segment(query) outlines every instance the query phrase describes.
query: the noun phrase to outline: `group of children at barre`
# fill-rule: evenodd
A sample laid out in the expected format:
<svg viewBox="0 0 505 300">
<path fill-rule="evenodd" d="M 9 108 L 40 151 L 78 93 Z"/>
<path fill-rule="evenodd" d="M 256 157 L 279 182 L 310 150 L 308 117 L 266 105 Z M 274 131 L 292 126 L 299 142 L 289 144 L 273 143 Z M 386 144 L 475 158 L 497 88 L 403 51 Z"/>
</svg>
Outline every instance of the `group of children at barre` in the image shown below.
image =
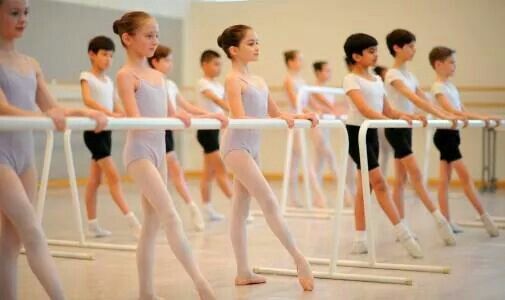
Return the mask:
<svg viewBox="0 0 505 300">
<path fill-rule="evenodd" d="M 346 123 L 350 147 L 349 154 L 359 170 L 358 130 L 363 121 L 369 119 L 394 119 L 427 121 L 424 116 L 413 112 L 416 108 L 439 118 L 453 121 L 454 128 L 435 131 L 434 142 L 440 153 L 439 210 L 421 180 L 421 174 L 412 151 L 411 128 L 385 129 L 385 136 L 394 153 L 395 182 L 391 196 L 378 162 L 379 142 L 377 129 L 369 129 L 366 138 L 370 183 L 380 205 L 393 225 L 398 239 L 412 257 L 422 257 L 423 253 L 414 235 L 404 220 L 403 197 L 408 177 L 420 199 L 432 216 L 441 239 L 447 245 L 455 244 L 454 232 L 459 230 L 450 223 L 447 195 L 452 168 L 462 181 L 465 194 L 478 212 L 490 236 L 498 236 L 498 230 L 483 207 L 459 151 L 459 132 L 455 126 L 468 118 L 495 121 L 499 118 L 466 112 L 450 79 L 456 69 L 454 51 L 445 47 L 435 47 L 428 57 L 437 77 L 432 89 L 438 106 L 428 101 L 413 74 L 407 70 L 407 63 L 415 56 L 415 36 L 406 30 L 395 30 L 387 36 L 387 46 L 395 61 L 383 80 L 369 70 L 377 63 L 377 40 L 364 32 L 347 37 L 344 48 L 349 71 L 342 84 L 349 104 L 348 111 L 330 95 L 315 94 L 302 103 L 301 109 L 295 109 L 297 91 L 304 83 L 300 76 L 302 61 L 300 51 L 289 51 L 285 55 L 288 72 L 284 85 L 291 105 L 290 112 L 282 112 L 272 98 L 264 79 L 250 72 L 249 64 L 259 59 L 258 36 L 251 26 L 237 25 L 226 28 L 217 39 L 218 45 L 232 62 L 223 87 L 217 80 L 221 67 L 220 55 L 212 50 L 203 51 L 200 61 L 204 76 L 198 83 L 198 96 L 201 107 L 193 105 L 184 98 L 172 81 L 165 79 L 172 66 L 172 50 L 158 43 L 159 28 L 155 18 L 142 11 L 128 12 L 113 23 L 113 32 L 119 36 L 127 58 L 116 77 L 116 89 L 106 73 L 114 53 L 114 44 L 108 37 L 100 36 L 90 40 L 88 52 L 92 68 L 80 76 L 83 100 L 87 108 L 71 109 L 60 106 L 50 94 L 38 63 L 32 58 L 18 52 L 14 46 L 27 27 L 28 1 L 0 0 L 0 115 L 25 117 L 46 116 L 52 119 L 57 130 L 64 130 L 66 116 L 84 116 L 96 120 L 96 130 L 84 132 L 84 140 L 92 155 L 86 193 L 88 232 L 95 237 L 110 235 L 108 231 L 100 227 L 96 219 L 97 189 L 104 175 L 114 201 L 120 209 L 133 235 L 138 238 L 137 259 L 140 299 L 159 299 L 154 290 L 154 262 L 157 231 L 162 230 L 173 252 L 192 280 L 201 299 L 216 299 L 213 289 L 200 270 L 167 187 L 168 176 L 188 206 L 194 226 L 200 231 L 205 227 L 203 217 L 191 196 L 175 153 L 172 132 L 161 130 L 128 130 L 123 151 L 123 165 L 140 192 L 143 215 L 142 226 L 128 206 L 121 188 L 119 173 L 111 157 L 111 131 L 105 131 L 108 117 L 150 117 L 154 118 L 175 117 L 189 127 L 193 118 L 215 118 L 226 128 L 219 144 L 219 130 L 199 130 L 196 136 L 204 151 L 204 171 L 200 188 L 206 217 L 212 221 L 224 218 L 210 205 L 211 183 L 215 178 L 226 197 L 231 199 L 230 232 L 237 267 L 236 286 L 265 283 L 266 279 L 252 271 L 248 258 L 247 226 L 251 198 L 255 198 L 270 228 L 292 257 L 297 269 L 299 282 L 304 291 L 313 291 L 314 281 L 310 265 L 298 247 L 280 211 L 276 196 L 259 168 L 260 129 L 226 129 L 229 119 L 254 118 L 281 118 L 292 128 L 296 119 L 307 119 L 312 123 L 311 135 L 316 146 L 317 159 L 311 177 L 317 204 L 323 206 L 325 201 L 321 186 L 323 165 L 327 163 L 335 176 L 338 167 L 329 143 L 329 133 L 318 128 L 318 114 L 348 115 Z M 65 293 L 34 206 L 37 177 L 34 161 L 33 137 L 31 131 L 1 131 L 0 136 L 0 258 L 0 299 L 17 299 L 17 259 L 23 244 L 30 267 L 51 299 L 65 299 Z M 354 196 L 356 235 L 352 252 L 363 253 L 367 252 L 361 179 L 358 171 L 356 188 L 346 195 L 349 203 Z M 295 205 L 299 136 L 295 140 L 290 196 Z M 330 77 L 329 64 L 317 61 L 314 65 L 318 85 L 325 85 Z M 233 184 L 227 178 L 227 171 L 234 175 Z"/>
</svg>

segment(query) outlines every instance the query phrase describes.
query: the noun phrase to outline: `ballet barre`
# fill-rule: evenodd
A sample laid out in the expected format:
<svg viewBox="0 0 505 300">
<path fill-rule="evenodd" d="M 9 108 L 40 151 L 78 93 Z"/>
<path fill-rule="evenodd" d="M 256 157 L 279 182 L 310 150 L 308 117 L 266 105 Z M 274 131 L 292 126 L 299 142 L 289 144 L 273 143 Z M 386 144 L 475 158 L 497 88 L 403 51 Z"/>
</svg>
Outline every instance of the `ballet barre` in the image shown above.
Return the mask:
<svg viewBox="0 0 505 300">
<path fill-rule="evenodd" d="M 411 126 L 405 120 L 366 120 L 361 126 L 359 132 L 359 145 L 361 168 L 362 183 L 363 195 L 365 207 L 365 215 L 367 227 L 367 238 L 369 242 L 368 257 L 368 263 L 360 264 L 360 267 L 371 268 L 389 269 L 394 270 L 403 270 L 424 272 L 445 273 L 449 273 L 451 268 L 444 266 L 409 265 L 399 264 L 385 264 L 377 262 L 375 242 L 374 225 L 374 214 L 372 208 L 370 193 L 370 184 L 368 170 L 368 161 L 366 149 L 366 134 L 369 128 L 418 128 L 423 126 L 422 122 L 418 121 L 413 121 Z M 428 128 L 443 128 L 448 129 L 452 127 L 452 122 L 444 120 L 428 120 Z M 479 127 L 485 127 L 485 122 L 478 120 L 472 120 L 468 121 L 468 128 Z M 463 126 L 463 122 L 459 122 L 459 128 Z"/>
</svg>

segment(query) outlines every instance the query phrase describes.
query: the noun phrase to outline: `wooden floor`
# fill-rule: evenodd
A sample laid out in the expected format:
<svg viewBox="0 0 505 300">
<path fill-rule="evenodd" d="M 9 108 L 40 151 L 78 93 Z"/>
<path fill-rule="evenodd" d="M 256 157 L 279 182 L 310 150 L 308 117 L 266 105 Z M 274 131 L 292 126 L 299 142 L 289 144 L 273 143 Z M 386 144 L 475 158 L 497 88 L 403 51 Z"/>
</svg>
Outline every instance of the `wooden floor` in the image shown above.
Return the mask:
<svg viewBox="0 0 505 300">
<path fill-rule="evenodd" d="M 310 293 L 302 291 L 294 277 L 268 276 L 268 284 L 246 287 L 234 287 L 235 265 L 226 221 L 209 224 L 204 233 L 196 233 L 188 221 L 188 213 L 180 199 L 176 197 L 177 206 L 182 216 L 192 246 L 205 275 L 213 286 L 219 299 L 277 300 L 288 299 L 505 299 L 505 230 L 499 238 L 489 238 L 483 229 L 466 229 L 464 233 L 457 236 L 457 247 L 444 247 L 435 231 L 431 217 L 417 199 L 410 196 L 407 202 L 407 217 L 424 250 L 425 258 L 421 260 L 412 260 L 394 239 L 392 227 L 380 212 L 376 222 L 378 256 L 380 261 L 419 264 L 446 265 L 452 267 L 450 275 L 410 272 L 339 268 L 340 272 L 410 277 L 414 281 L 412 286 L 325 280 L 317 280 L 315 290 Z M 56 262 L 69 299 L 136 299 L 138 292 L 135 253 L 127 252 L 77 249 L 52 247 L 53 250 L 68 250 L 95 253 L 95 261 L 84 261 L 56 258 Z M 174 257 L 165 240 L 160 234 L 156 260 L 156 289 L 159 295 L 167 299 L 198 299 L 190 280 Z M 255 266 L 293 268 L 292 261 L 268 228 L 263 218 L 259 217 L 248 227 L 251 263 Z M 48 193 L 44 219 L 44 227 L 48 237 L 54 239 L 76 239 L 75 222 L 72 215 L 69 189 L 52 189 Z M 303 252 L 310 257 L 330 257 L 331 224 L 329 220 L 299 219 L 288 219 L 289 224 Z M 99 218 L 104 227 L 112 231 L 114 236 L 98 241 L 125 244 L 134 244 L 134 240 L 129 237 L 126 225 L 103 187 L 100 192 Z M 19 264 L 19 299 L 47 299 L 28 266 L 25 257 L 21 257 Z M 353 217 L 343 216 L 340 249 L 340 258 L 365 260 L 367 256 L 354 256 L 349 254 L 353 233 Z M 471 219 L 475 216 L 468 202 L 458 191 L 453 191 L 451 203 L 454 220 Z M 493 214 L 505 216 L 505 190 L 494 194 L 484 194 L 485 204 Z M 137 192 L 134 186 L 127 184 L 124 188 L 129 202 L 134 211 L 141 215 Z M 223 212 L 229 213 L 229 203 L 216 189 L 215 194 L 215 205 Z M 190 181 L 191 191 L 195 198 L 199 200 L 197 181 Z M 280 193 L 280 182 L 273 182 L 275 192 Z M 334 195 L 332 187 L 327 184 L 326 189 L 330 197 Z M 314 270 L 324 271 L 327 267 L 313 266 Z M 83 191 L 81 187 L 80 194 L 82 200 Z"/>
</svg>

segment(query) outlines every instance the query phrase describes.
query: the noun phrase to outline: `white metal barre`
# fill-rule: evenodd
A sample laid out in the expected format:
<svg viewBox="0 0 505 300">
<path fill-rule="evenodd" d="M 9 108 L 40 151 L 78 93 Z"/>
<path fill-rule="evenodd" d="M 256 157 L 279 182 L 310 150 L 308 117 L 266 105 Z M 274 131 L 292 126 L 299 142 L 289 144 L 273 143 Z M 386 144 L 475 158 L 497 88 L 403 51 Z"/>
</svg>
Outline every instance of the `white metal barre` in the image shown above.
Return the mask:
<svg viewBox="0 0 505 300">
<path fill-rule="evenodd" d="M 339 264 L 338 257 L 339 240 L 341 212 L 343 207 L 345 186 L 346 182 L 345 178 L 348 160 L 348 139 L 347 134 L 344 134 L 341 144 L 341 150 L 339 159 L 340 165 L 338 179 L 337 194 L 335 198 L 335 208 L 333 216 L 333 226 L 331 238 L 331 256 L 329 259 L 319 258 L 307 258 L 310 263 L 325 261 L 329 269 L 325 272 L 313 272 L 314 278 L 327 279 L 355 281 L 382 283 L 412 285 L 412 280 L 405 277 L 396 277 L 376 275 L 360 274 L 355 274 L 337 273 L 336 268 Z M 297 276 L 297 270 L 266 267 L 255 267 L 254 271 L 258 273 L 291 276 Z M 343 122 L 339 120 L 327 121 L 322 120 L 321 125 L 332 123 L 339 129 L 345 130 L 345 126 Z M 331 218 L 331 214 L 326 214 L 327 218 Z"/>
<path fill-rule="evenodd" d="M 476 216 L 476 221 L 468 221 L 462 220 L 464 221 L 458 221 L 457 224 L 464 227 L 477 228 L 481 228 L 485 226 L 483 224 L 480 220 L 480 216 Z M 499 229 L 505 229 L 505 224 L 502 223 L 505 222 L 505 217 L 501 216 L 491 216 L 491 219 L 496 222 L 498 222 L 498 224 L 496 224 Z M 505 120 L 503 120 L 500 125 L 496 127 L 496 131 L 505 131 Z"/>
<path fill-rule="evenodd" d="M 71 247 L 98 249 L 106 250 L 135 251 L 137 246 L 131 245 L 124 245 L 105 243 L 87 242 L 84 234 L 79 197 L 78 192 L 71 147 L 71 129 L 90 129 L 94 128 L 94 122 L 85 118 L 69 118 L 67 124 L 68 129 L 64 135 L 64 142 L 65 154 L 70 185 L 74 215 L 79 236 L 79 241 L 57 240 L 49 240 L 49 244 Z M 181 129 L 185 128 L 182 122 L 178 119 L 164 118 L 139 118 L 135 119 L 109 119 L 108 129 L 124 130 L 127 129 Z M 286 128 L 287 124 L 281 119 L 274 120 L 266 119 L 261 120 L 247 119 L 242 120 L 231 120 L 229 128 L 255 128 L 265 126 L 265 128 Z M 216 120 L 208 119 L 193 119 L 190 128 L 205 129 L 216 129 L 220 127 L 220 123 Z M 310 127 L 310 121 L 297 121 L 297 127 Z"/>
<path fill-rule="evenodd" d="M 406 121 L 400 120 L 365 120 L 361 126 L 359 132 L 359 146 L 361 167 L 362 185 L 365 210 L 365 215 L 367 227 L 367 238 L 369 242 L 368 257 L 368 263 L 370 268 L 378 268 L 393 269 L 391 264 L 385 265 L 377 262 L 375 245 L 374 220 L 370 192 L 370 184 L 368 170 L 368 161 L 366 147 L 366 134 L 369 128 L 395 128 L 418 127 L 422 127 L 422 123 L 419 121 L 414 121 L 411 127 Z M 448 273 L 448 267 L 444 266 L 426 266 L 411 265 L 407 266 L 404 266 L 406 270 L 439 273 Z M 440 128 L 451 128 L 453 122 L 442 120 L 431 120 L 427 122 L 429 127 Z M 485 126 L 484 121 L 470 120 L 468 126 L 471 127 L 481 127 Z"/>
</svg>

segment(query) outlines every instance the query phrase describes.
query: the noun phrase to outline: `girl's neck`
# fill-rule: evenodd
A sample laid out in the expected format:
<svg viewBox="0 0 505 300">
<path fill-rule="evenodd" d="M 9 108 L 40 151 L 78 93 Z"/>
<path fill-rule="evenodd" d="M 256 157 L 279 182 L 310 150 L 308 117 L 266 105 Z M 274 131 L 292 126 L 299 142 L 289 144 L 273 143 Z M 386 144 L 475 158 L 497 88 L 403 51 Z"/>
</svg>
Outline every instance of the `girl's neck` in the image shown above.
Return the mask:
<svg viewBox="0 0 505 300">
<path fill-rule="evenodd" d="M 328 80 L 324 80 L 316 79 L 316 84 L 320 86 L 323 86 L 327 84 Z"/>
<path fill-rule="evenodd" d="M 13 54 L 17 51 L 15 51 L 15 46 L 14 39 L 9 39 L 11 40 L 5 39 L 0 37 L 0 51 L 1 51 L 8 54 Z"/>
<path fill-rule="evenodd" d="M 233 60 L 232 63 L 232 70 L 239 73 L 243 75 L 249 76 L 250 74 L 247 63 L 237 60 Z"/>
<path fill-rule="evenodd" d="M 147 57 L 139 55 L 136 53 L 129 51 L 127 51 L 127 57 L 126 64 L 136 69 L 150 68 L 149 63 L 148 65 Z"/>
<path fill-rule="evenodd" d="M 299 77 L 301 72 L 298 70 L 296 70 L 288 69 L 288 74 L 294 77 Z"/>
</svg>

